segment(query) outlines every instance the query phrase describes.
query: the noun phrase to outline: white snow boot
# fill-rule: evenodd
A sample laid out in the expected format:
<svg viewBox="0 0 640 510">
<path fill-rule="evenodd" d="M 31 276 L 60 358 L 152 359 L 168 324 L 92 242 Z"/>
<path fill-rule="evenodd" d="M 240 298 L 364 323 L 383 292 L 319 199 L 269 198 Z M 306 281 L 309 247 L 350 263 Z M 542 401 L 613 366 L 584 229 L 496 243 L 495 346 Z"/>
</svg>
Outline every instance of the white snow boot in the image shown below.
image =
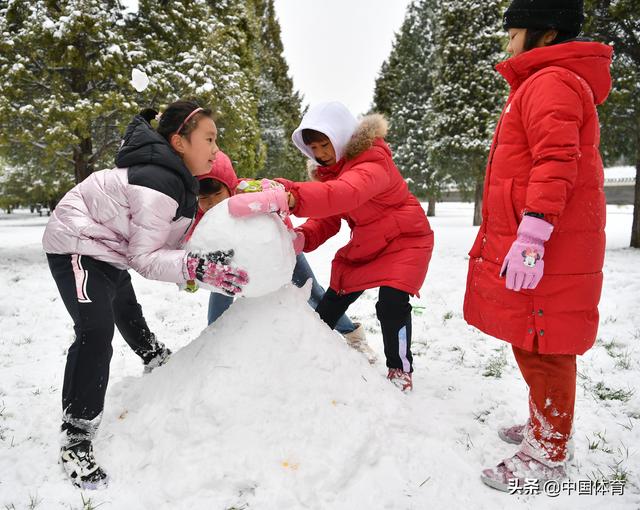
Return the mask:
<svg viewBox="0 0 640 510">
<path fill-rule="evenodd" d="M 342 334 L 348 345 L 359 352 L 363 353 L 367 358 L 370 364 L 375 364 L 377 360 L 377 355 L 371 348 L 367 342 L 365 330 L 361 323 L 353 323 L 356 328 L 353 332 Z"/>
<path fill-rule="evenodd" d="M 76 443 L 62 447 L 60 453 L 60 462 L 64 470 L 74 485 L 79 488 L 85 490 L 93 490 L 106 488 L 108 484 L 108 476 L 104 470 L 99 466 L 95 459 L 91 441 L 87 440 L 83 440 Z"/>
</svg>

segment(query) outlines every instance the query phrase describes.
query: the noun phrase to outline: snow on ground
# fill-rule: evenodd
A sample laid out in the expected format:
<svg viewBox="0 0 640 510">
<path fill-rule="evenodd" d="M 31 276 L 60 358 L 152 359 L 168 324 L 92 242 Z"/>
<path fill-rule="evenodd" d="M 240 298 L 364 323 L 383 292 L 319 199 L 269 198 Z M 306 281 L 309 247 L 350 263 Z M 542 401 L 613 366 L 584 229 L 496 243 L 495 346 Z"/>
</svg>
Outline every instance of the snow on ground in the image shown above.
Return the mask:
<svg viewBox="0 0 640 510">
<path fill-rule="evenodd" d="M 20 212 L 0 218 L 0 337 L 0 508 L 15 509 L 176 509 L 420 509 L 427 508 L 636 509 L 640 507 L 640 398 L 637 391 L 640 365 L 640 251 L 627 248 L 631 222 L 631 207 L 608 207 L 608 243 L 599 337 L 596 346 L 579 360 L 579 382 L 575 430 L 576 456 L 569 469 L 572 481 L 619 478 L 628 479 L 624 495 L 567 495 L 509 496 L 485 487 L 479 480 L 480 470 L 513 453 L 515 448 L 498 440 L 496 428 L 526 419 L 526 390 L 507 345 L 467 327 L 461 313 L 467 262 L 466 254 L 476 231 L 470 224 L 470 204 L 440 204 L 432 224 L 436 233 L 436 247 L 422 297 L 414 300 L 415 392 L 405 396 L 385 381 L 383 363 L 371 366 L 324 327 L 303 302 L 303 292 L 289 286 L 267 297 L 239 300 L 214 327 L 205 330 L 207 293 L 178 293 L 175 285 L 152 282 L 134 275 L 134 284 L 152 330 L 177 352 L 169 364 L 142 378 L 140 361 L 116 335 L 104 420 L 96 444 L 97 456 L 112 476 L 112 485 L 105 491 L 81 493 L 69 485 L 57 463 L 60 389 L 66 351 L 74 333 L 47 267 L 39 242 L 47 219 Z M 382 358 L 382 342 L 374 307 L 377 292 L 368 290 L 349 312 L 366 325 L 369 341 Z M 349 236 L 345 230 L 308 258 L 322 282 L 327 283 L 332 254 Z"/>
<path fill-rule="evenodd" d="M 605 169 L 605 179 L 634 179 L 636 176 L 636 168 L 632 166 L 620 166 L 616 167 L 612 167 Z"/>
</svg>

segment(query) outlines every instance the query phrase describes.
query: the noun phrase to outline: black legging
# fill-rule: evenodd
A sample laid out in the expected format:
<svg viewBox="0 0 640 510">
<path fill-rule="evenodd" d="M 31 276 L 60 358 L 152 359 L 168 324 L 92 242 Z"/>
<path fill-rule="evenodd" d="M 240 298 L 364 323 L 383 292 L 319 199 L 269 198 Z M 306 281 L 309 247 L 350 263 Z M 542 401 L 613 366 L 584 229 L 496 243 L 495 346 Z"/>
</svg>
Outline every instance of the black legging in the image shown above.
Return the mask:
<svg viewBox="0 0 640 510">
<path fill-rule="evenodd" d="M 412 307 L 409 302 L 409 293 L 389 287 L 380 287 L 378 301 L 376 305 L 377 316 L 381 326 L 387 367 L 401 369 L 408 373 L 413 371 L 412 364 L 413 360 L 411 350 L 411 313 Z M 361 296 L 363 291 L 354 292 L 349 294 L 337 294 L 333 289 L 329 288 L 316 308 L 316 312 L 333 330 L 339 318 L 345 313 L 349 306 Z"/>
<path fill-rule="evenodd" d="M 75 340 L 68 350 L 62 394 L 63 413 L 77 426 L 77 421 L 92 420 L 102 413 L 109 375 L 109 366 L 113 350 L 111 344 L 115 325 L 129 346 L 146 362 L 157 353 L 158 343 L 154 335 L 149 329 L 135 294 L 128 272 L 87 256 L 47 254 L 49 266 L 63 301 L 74 322 Z"/>
</svg>

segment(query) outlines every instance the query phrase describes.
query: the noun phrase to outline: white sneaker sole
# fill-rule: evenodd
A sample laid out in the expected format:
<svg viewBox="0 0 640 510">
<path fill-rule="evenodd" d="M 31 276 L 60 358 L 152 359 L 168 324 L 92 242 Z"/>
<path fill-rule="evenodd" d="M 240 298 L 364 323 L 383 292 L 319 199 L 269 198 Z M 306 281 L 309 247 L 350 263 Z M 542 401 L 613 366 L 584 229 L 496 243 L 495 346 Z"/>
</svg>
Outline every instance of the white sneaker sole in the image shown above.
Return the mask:
<svg viewBox="0 0 640 510">
<path fill-rule="evenodd" d="M 480 477 L 483 483 L 488 486 L 499 491 L 507 493 L 510 492 L 509 485 L 505 484 L 487 476 L 482 473 Z"/>
</svg>

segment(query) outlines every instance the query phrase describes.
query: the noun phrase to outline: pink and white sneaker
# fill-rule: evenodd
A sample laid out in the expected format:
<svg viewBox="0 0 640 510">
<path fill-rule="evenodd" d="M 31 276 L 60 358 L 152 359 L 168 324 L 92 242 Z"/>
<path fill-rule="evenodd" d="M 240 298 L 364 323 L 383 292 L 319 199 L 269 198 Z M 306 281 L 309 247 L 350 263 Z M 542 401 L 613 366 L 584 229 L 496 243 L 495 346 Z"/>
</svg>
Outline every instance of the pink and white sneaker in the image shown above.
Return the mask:
<svg viewBox="0 0 640 510">
<path fill-rule="evenodd" d="M 541 489 L 544 482 L 551 480 L 561 480 L 566 478 L 566 473 L 562 462 L 555 465 L 547 465 L 520 451 L 510 458 L 504 460 L 494 468 L 482 470 L 481 479 L 488 486 L 504 492 L 511 492 L 517 487 L 521 487 L 532 480 L 537 480 Z"/>
<path fill-rule="evenodd" d="M 499 438 L 508 443 L 518 445 L 522 443 L 524 439 L 524 433 L 527 426 L 528 422 L 520 425 L 516 425 L 509 427 L 505 427 L 498 430 Z"/>
<path fill-rule="evenodd" d="M 408 372 L 404 372 L 402 369 L 390 368 L 388 372 L 387 379 L 391 381 L 394 385 L 401 389 L 404 392 L 408 392 L 413 390 L 412 382 L 412 374 Z"/>
<path fill-rule="evenodd" d="M 526 423 L 509 427 L 505 427 L 498 430 L 498 436 L 507 443 L 519 445 L 523 443 L 526 429 L 529 422 Z M 570 438 L 567 444 L 567 460 L 570 461 L 574 459 L 575 445 L 572 437 Z"/>
</svg>

